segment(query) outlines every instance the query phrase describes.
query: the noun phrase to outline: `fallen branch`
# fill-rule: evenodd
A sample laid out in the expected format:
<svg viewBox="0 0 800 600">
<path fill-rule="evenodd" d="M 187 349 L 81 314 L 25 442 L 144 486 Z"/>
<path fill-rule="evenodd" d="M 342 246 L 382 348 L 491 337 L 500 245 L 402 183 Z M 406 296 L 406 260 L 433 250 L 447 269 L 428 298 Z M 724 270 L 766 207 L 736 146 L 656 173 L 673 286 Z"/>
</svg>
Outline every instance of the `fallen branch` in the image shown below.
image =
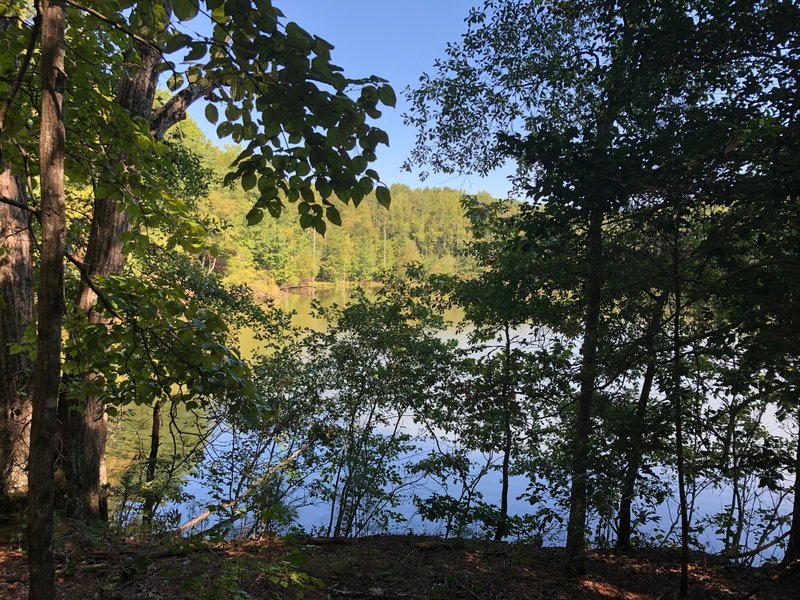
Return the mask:
<svg viewBox="0 0 800 600">
<path fill-rule="evenodd" d="M 295 460 L 314 443 L 310 441 L 291 454 L 285 459 L 266 471 L 264 475 L 260 478 L 243 493 L 239 496 L 227 502 L 221 504 L 219 508 L 226 509 L 234 506 L 254 493 L 258 488 L 262 484 L 274 473 L 279 469 L 291 463 Z M 194 527 L 207 519 L 215 512 L 209 509 L 192 519 L 188 521 L 176 529 L 174 533 L 182 533 Z"/>
<path fill-rule="evenodd" d="M 732 560 L 754 556 L 778 544 L 790 535 L 790 531 L 788 531 L 777 538 L 767 543 L 761 545 L 751 550 L 739 553 L 723 553 L 723 557 Z"/>
</svg>

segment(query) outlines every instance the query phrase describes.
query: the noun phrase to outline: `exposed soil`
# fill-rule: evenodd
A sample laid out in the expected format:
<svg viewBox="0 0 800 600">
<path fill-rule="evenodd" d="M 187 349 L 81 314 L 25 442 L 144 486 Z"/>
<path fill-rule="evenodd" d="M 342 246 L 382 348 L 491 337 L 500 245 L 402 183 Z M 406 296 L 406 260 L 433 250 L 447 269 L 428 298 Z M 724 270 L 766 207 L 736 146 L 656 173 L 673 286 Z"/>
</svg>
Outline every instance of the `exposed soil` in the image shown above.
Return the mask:
<svg viewBox="0 0 800 600">
<path fill-rule="evenodd" d="M 585 577 L 570 578 L 562 567 L 562 550 L 475 540 L 453 540 L 408 536 L 382 536 L 351 540 L 302 539 L 228 543 L 215 545 L 159 540 L 143 541 L 120 538 L 106 533 L 93 536 L 74 533 L 60 536 L 56 545 L 58 598 L 76 599 L 291 598 L 318 599 L 376 598 L 435 599 L 595 599 L 660 600 L 678 598 L 678 553 L 669 550 L 647 549 L 624 553 L 609 551 L 590 553 Z M 693 557 L 689 598 L 785 600 L 800 598 L 800 572 L 771 566 L 759 569 L 734 566 L 717 557 L 697 553 Z M 0 540 L 0 599 L 27 598 L 27 571 L 25 555 L 17 540 Z"/>
</svg>

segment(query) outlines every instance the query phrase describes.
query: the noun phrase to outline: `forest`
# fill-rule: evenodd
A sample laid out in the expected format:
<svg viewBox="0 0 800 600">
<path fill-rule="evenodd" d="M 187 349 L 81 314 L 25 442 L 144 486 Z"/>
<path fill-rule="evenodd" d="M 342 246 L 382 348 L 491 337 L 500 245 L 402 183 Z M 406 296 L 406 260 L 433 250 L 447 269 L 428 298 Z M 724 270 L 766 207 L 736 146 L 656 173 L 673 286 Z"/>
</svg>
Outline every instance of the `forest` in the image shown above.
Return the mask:
<svg viewBox="0 0 800 600">
<path fill-rule="evenodd" d="M 402 91 L 385 78 L 340 67 L 334 45 L 291 20 L 269 0 L 0 0 L 0 598 L 63 598 L 795 598 L 800 573 L 800 6 L 795 0 L 680 0 L 668 1 L 487 0 L 462 9 L 461 33 Z M 511 166 L 509 199 L 428 184 L 436 175 L 482 177 Z M 414 139 L 403 168 L 420 175 L 420 186 L 408 186 L 379 159 L 405 131 Z M 285 305 L 297 296 L 308 300 L 312 326 Z M 402 131 L 389 128 L 389 111 L 402 111 Z"/>
</svg>

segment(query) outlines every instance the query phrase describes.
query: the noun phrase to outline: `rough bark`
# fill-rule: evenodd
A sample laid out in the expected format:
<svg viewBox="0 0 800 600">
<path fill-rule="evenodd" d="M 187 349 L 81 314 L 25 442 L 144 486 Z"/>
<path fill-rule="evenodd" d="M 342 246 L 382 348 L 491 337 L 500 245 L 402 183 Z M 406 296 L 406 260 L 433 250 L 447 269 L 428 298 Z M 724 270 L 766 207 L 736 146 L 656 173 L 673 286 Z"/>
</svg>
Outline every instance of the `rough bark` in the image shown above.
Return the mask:
<svg viewBox="0 0 800 600">
<path fill-rule="evenodd" d="M 32 366 L 24 355 L 10 353 L 10 346 L 20 341 L 26 328 L 33 320 L 34 308 L 31 253 L 33 241 L 30 226 L 31 212 L 26 210 L 27 204 L 19 178 L 14 176 L 12 164 L 3 164 L 0 158 L 0 514 L 14 512 L 21 507 L 27 497 L 28 483 L 27 465 L 29 452 L 32 382 Z M 0 131 L 4 130 L 6 121 L 18 93 L 27 77 L 32 57 L 39 39 L 41 19 L 38 13 L 34 18 L 29 34 L 27 48 L 18 65 L 16 75 L 0 107 Z M 0 16 L 0 33 L 4 33 L 14 24 L 12 19 Z"/>
<path fill-rule="evenodd" d="M 64 511 L 69 516 L 87 521 L 107 519 L 107 495 L 105 489 L 105 449 L 107 437 L 107 421 L 103 397 L 90 395 L 80 406 L 64 402 L 61 409 L 62 441 L 60 469 L 64 480 Z M 86 273 L 91 280 L 95 282 L 114 274 L 122 273 L 124 266 L 123 237 L 130 227 L 127 213 L 116 199 L 99 197 L 95 199 L 92 224 L 84 262 Z M 157 81 L 156 68 L 161 59 L 160 53 L 150 45 L 138 44 L 140 64 L 123 76 L 117 100 L 131 115 L 150 120 Z M 106 322 L 104 314 L 96 310 L 97 296 L 89 286 L 82 285 L 77 300 L 79 309 L 87 315 L 91 323 L 101 324 Z"/>
<path fill-rule="evenodd" d="M 41 91 L 40 166 L 41 254 L 38 302 L 38 325 L 37 358 L 34 377 L 29 472 L 28 556 L 30 576 L 29 599 L 34 600 L 55 598 L 55 565 L 53 547 L 53 511 L 54 481 L 53 474 L 54 439 L 61 375 L 61 346 L 64 305 L 64 268 L 65 236 L 64 171 L 65 131 L 63 119 L 63 98 L 65 86 L 64 59 L 64 9 L 60 3 L 49 0 L 42 0 L 40 7 L 42 19 L 41 42 Z"/>
<path fill-rule="evenodd" d="M 591 427 L 591 417 L 597 374 L 597 352 L 601 304 L 602 264 L 602 235 L 603 213 L 602 207 L 596 205 L 591 212 L 588 232 L 587 275 L 584 288 L 586 303 L 584 325 L 584 338 L 581 350 L 582 360 L 580 376 L 580 386 L 575 426 L 572 467 L 572 483 L 570 497 L 570 510 L 567 530 L 566 553 L 567 568 L 574 573 L 583 573 L 585 569 L 587 494 L 587 480 L 589 449 L 589 438 Z"/>
<path fill-rule="evenodd" d="M 64 484 L 64 509 L 67 515 L 84 520 L 106 519 L 107 515 L 107 501 L 105 489 L 105 449 L 107 434 L 107 421 L 102 397 L 91 397 L 79 407 L 64 404 L 60 411 L 60 420 L 62 424 L 59 466 Z M 157 68 L 161 60 L 161 53 L 152 45 L 139 42 L 136 47 L 140 57 L 139 64 L 123 75 L 117 101 L 133 116 L 146 118 L 150 123 L 150 130 L 156 139 L 162 139 L 170 128 L 185 118 L 188 107 L 200 98 L 208 97 L 219 84 L 192 84 L 179 92 L 154 112 L 153 105 L 158 76 Z M 93 281 L 123 272 L 125 259 L 122 246 L 122 237 L 129 229 L 128 216 L 115 199 L 99 198 L 95 202 L 93 220 L 85 259 L 86 273 Z M 97 297 L 88 286 L 82 286 L 77 303 L 93 323 L 104 323 L 103 314 L 95 310 Z"/>
<path fill-rule="evenodd" d="M 151 121 L 151 132 L 157 139 L 161 139 L 168 131 L 172 126 L 186 118 L 186 112 L 190 106 L 200 98 L 208 98 L 219 84 L 191 84 L 179 92 L 153 113 Z"/>
<path fill-rule="evenodd" d="M 10 346 L 20 342 L 27 326 L 33 321 L 34 305 L 31 256 L 32 240 L 30 225 L 31 213 L 23 208 L 6 203 L 3 198 L 25 206 L 25 199 L 17 178 L 11 173 L 11 165 L 7 165 L 0 175 L 0 277 L 0 514 L 18 509 L 27 497 L 28 483 L 27 469 L 30 435 L 32 365 L 23 353 L 11 354 Z"/>
</svg>

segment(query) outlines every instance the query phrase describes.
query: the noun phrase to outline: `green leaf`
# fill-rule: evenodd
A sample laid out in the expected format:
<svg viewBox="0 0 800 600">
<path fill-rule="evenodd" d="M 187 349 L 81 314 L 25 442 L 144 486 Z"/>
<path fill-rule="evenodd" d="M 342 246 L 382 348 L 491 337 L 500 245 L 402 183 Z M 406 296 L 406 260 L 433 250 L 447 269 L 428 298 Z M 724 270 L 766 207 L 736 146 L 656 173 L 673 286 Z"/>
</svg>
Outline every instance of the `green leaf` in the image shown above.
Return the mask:
<svg viewBox="0 0 800 600">
<path fill-rule="evenodd" d="M 390 207 L 391 199 L 391 195 L 390 190 L 386 187 L 378 187 L 375 192 L 378 203 L 388 209 Z"/>
<path fill-rule="evenodd" d="M 308 203 L 315 203 L 315 197 L 313 191 L 310 187 L 304 187 L 300 189 L 300 194 L 303 199 Z"/>
<path fill-rule="evenodd" d="M 191 42 L 192 38 L 186 34 L 180 33 L 169 38 L 165 43 L 163 47 L 164 53 L 169 54 L 174 52 L 186 46 Z"/>
<path fill-rule="evenodd" d="M 219 118 L 219 112 L 216 106 L 212 104 L 208 104 L 205 109 L 205 115 L 208 121 L 213 124 L 216 124 Z"/>
<path fill-rule="evenodd" d="M 256 225 L 262 221 L 264 217 L 264 213 L 261 209 L 257 208 L 253 208 L 248 212 L 246 216 L 247 223 L 250 227 Z"/>
<path fill-rule="evenodd" d="M 384 105 L 389 106 L 395 108 L 397 99 L 396 94 L 391 86 L 387 84 L 382 86 L 378 90 L 378 98 Z"/>
<path fill-rule="evenodd" d="M 257 180 L 255 173 L 251 172 L 243 174 L 241 182 L 244 191 L 248 191 L 252 189 L 256 186 Z"/>
<path fill-rule="evenodd" d="M 335 225 L 342 226 L 342 222 L 339 210 L 332 206 L 326 207 L 326 216 L 329 221 Z"/>
<path fill-rule="evenodd" d="M 186 21 L 195 17 L 198 13 L 199 8 L 198 5 L 199 0 L 173 0 L 173 11 L 176 17 L 182 21 Z"/>
<path fill-rule="evenodd" d="M 167 81 L 167 86 L 170 91 L 174 91 L 183 85 L 184 79 L 182 75 L 178 73 L 174 73 Z"/>
<path fill-rule="evenodd" d="M 309 228 L 314 222 L 313 216 L 309 214 L 301 214 L 299 219 L 299 223 L 302 228 L 305 229 Z"/>
<path fill-rule="evenodd" d="M 192 47 L 189 53 L 184 57 L 184 61 L 190 62 L 193 61 L 197 61 L 201 59 L 206 55 L 207 51 L 207 47 L 205 43 L 195 43 Z"/>
</svg>

